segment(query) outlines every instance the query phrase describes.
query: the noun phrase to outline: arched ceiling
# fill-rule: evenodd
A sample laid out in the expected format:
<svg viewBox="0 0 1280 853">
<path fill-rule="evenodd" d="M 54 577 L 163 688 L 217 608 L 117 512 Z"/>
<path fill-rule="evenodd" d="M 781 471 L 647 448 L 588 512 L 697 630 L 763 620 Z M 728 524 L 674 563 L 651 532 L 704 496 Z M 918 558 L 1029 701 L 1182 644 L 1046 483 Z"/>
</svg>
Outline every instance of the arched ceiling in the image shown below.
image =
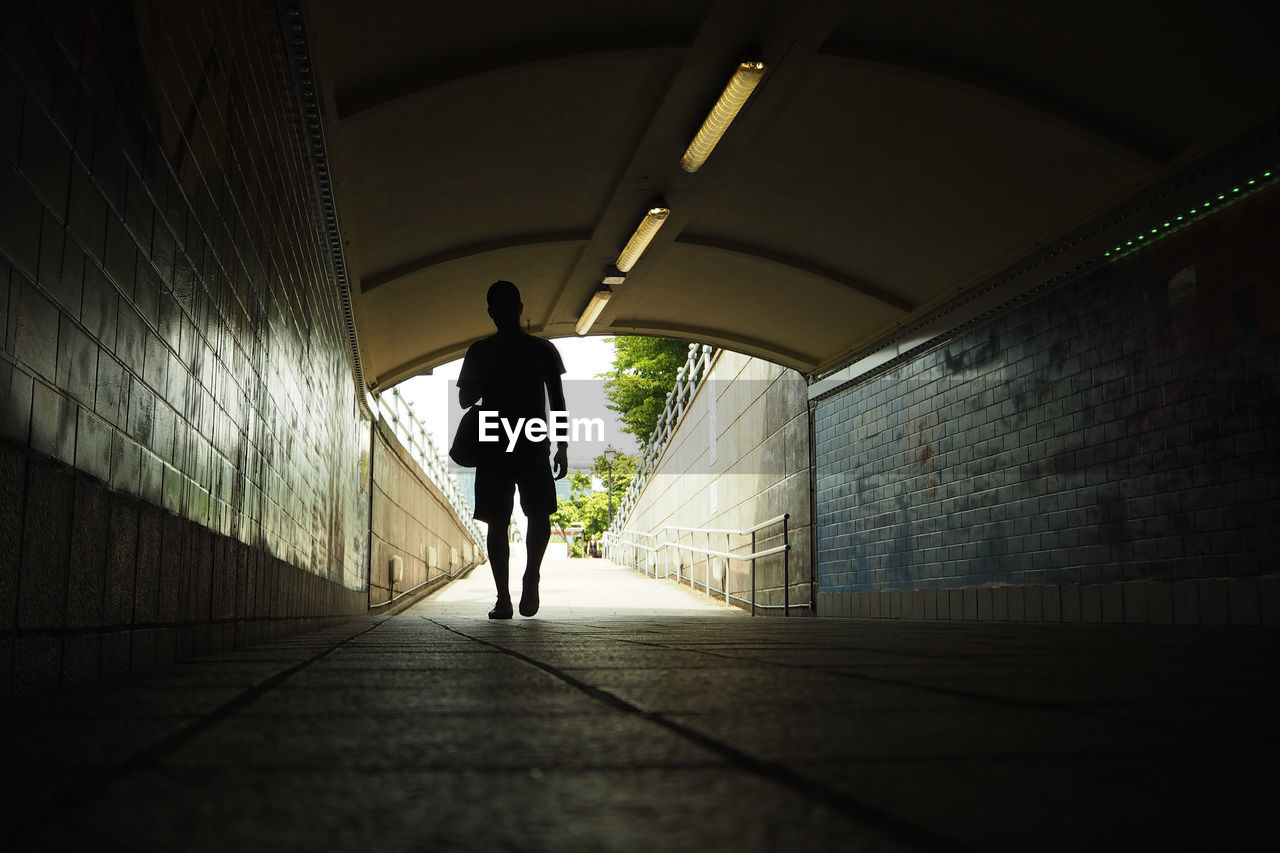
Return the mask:
<svg viewBox="0 0 1280 853">
<path fill-rule="evenodd" d="M 304 12 L 324 102 L 325 133 L 364 374 L 375 391 L 460 356 L 474 339 L 493 333 L 483 305 L 487 284 L 506 277 L 522 287 L 529 330 L 549 338 L 568 335 L 647 208 L 663 199 L 671 215 L 592 328 L 592 333 L 662 334 L 717 344 L 814 373 L 865 347 L 1275 115 L 1280 81 L 1275 12 L 1253 3 L 1051 2 L 699 2 L 695 0 L 452 3 L 312 0 Z M 680 157 L 740 60 L 760 57 L 768 67 L 762 82 L 703 168 L 691 175 L 680 168 Z"/>
</svg>

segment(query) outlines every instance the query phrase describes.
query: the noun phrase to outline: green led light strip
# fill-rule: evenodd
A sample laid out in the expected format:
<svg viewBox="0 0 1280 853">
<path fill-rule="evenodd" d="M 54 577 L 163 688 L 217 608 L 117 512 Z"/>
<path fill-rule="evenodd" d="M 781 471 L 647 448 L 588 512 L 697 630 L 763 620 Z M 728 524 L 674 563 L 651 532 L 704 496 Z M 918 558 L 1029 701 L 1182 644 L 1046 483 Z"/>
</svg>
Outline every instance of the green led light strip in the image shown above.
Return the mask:
<svg viewBox="0 0 1280 853">
<path fill-rule="evenodd" d="M 1278 181 L 1274 169 L 1231 188 L 1230 192 L 1224 192 L 1164 222 L 1105 252 L 1103 257 L 1115 260 L 1125 257 L 1146 248 L 1161 239 L 1224 209 L 1234 203 Z"/>
</svg>

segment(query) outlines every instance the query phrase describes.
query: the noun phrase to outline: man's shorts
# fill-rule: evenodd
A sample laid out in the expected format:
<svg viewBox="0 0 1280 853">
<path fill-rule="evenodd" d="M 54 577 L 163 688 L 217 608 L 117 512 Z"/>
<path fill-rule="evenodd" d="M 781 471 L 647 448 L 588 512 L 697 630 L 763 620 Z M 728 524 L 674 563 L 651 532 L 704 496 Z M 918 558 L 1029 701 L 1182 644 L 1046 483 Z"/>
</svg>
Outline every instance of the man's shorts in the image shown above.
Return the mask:
<svg viewBox="0 0 1280 853">
<path fill-rule="evenodd" d="M 557 510 L 557 499 L 554 480 L 549 457 L 542 451 L 531 458 L 504 460 L 502 465 L 481 465 L 476 470 L 473 518 L 492 524 L 505 522 L 512 514 L 515 490 L 519 488 L 521 507 L 527 517 L 548 517 Z"/>
</svg>

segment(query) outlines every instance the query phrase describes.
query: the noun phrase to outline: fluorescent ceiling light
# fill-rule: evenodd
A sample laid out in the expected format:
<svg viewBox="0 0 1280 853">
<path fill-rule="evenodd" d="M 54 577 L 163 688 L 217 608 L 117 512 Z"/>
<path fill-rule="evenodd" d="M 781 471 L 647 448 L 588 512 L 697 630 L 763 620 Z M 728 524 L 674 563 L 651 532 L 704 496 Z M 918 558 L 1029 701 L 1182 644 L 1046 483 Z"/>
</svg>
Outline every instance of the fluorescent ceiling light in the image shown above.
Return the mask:
<svg viewBox="0 0 1280 853">
<path fill-rule="evenodd" d="M 590 301 L 577 322 L 576 331 L 577 335 L 584 335 L 588 333 L 598 317 L 607 305 L 614 292 L 607 286 L 603 286 L 594 293 Z"/>
<path fill-rule="evenodd" d="M 763 76 L 766 66 L 762 61 L 750 61 L 741 63 L 682 157 L 681 166 L 687 172 L 695 172 L 703 165 Z"/>
<path fill-rule="evenodd" d="M 618 257 L 615 264 L 616 268 L 623 273 L 629 272 L 641 256 L 665 221 L 671 211 L 665 207 L 654 207 L 649 210 Z"/>
</svg>

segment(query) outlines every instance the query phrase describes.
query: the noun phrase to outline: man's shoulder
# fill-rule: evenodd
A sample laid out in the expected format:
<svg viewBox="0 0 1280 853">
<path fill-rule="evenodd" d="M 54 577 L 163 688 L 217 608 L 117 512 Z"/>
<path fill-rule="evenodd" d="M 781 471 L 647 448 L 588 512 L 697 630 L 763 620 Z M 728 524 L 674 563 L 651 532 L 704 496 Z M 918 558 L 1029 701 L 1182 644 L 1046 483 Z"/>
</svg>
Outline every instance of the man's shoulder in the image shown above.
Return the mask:
<svg viewBox="0 0 1280 853">
<path fill-rule="evenodd" d="M 558 349 L 552 341 L 547 339 L 524 333 L 526 347 L 529 352 L 537 353 L 540 357 L 558 362 L 560 358 Z"/>
<path fill-rule="evenodd" d="M 475 351 L 483 351 L 492 348 L 497 340 L 498 335 L 494 334 L 483 338 L 478 339 L 472 342 L 468 349 L 468 353 Z"/>
<path fill-rule="evenodd" d="M 500 345 L 504 344 L 514 350 L 528 354 L 536 353 L 540 355 L 554 353 L 558 354 L 558 350 L 551 341 L 529 333 L 521 329 L 519 335 L 512 336 L 509 340 L 503 341 Z"/>
<path fill-rule="evenodd" d="M 530 345 L 538 348 L 544 351 L 551 351 L 558 352 L 553 342 L 547 339 L 539 337 L 526 333 L 526 336 L 531 343 Z"/>
<path fill-rule="evenodd" d="M 525 345 L 536 346 L 549 343 L 550 342 L 522 328 L 510 336 L 513 342 L 519 342 Z"/>
<path fill-rule="evenodd" d="M 477 360 L 490 358 L 496 354 L 501 354 L 509 348 L 509 343 L 500 334 L 495 334 L 475 340 L 468 348 L 464 358 L 468 360 Z"/>
</svg>

